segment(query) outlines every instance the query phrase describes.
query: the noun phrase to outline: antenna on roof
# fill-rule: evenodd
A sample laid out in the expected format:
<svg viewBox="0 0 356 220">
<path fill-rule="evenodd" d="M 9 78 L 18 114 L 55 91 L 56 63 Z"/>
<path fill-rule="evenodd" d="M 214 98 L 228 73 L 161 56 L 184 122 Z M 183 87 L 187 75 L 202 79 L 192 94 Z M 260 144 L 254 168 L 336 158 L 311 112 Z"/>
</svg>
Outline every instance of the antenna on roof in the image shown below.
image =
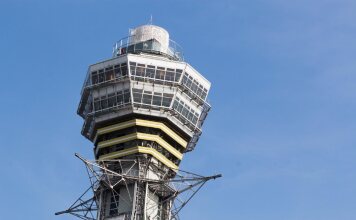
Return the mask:
<svg viewBox="0 0 356 220">
<path fill-rule="evenodd" d="M 150 19 L 148 24 L 152 25 L 153 23 L 153 17 L 151 13 Z"/>
</svg>

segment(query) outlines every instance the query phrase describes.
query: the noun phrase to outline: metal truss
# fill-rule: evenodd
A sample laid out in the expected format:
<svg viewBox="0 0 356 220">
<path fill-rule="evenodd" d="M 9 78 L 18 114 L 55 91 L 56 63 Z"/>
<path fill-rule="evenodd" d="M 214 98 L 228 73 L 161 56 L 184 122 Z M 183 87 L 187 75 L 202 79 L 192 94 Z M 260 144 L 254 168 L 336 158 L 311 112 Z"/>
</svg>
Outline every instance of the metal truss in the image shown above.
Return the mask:
<svg viewBox="0 0 356 220">
<path fill-rule="evenodd" d="M 134 157 L 136 158 L 124 159 L 92 161 L 85 159 L 77 154 L 74 154 L 85 164 L 90 182 L 90 186 L 67 210 L 55 213 L 57 215 L 66 214 L 70 214 L 85 220 L 102 220 L 105 215 L 97 203 L 100 201 L 100 194 L 104 191 L 110 191 L 115 199 L 117 197 L 122 201 L 133 207 L 132 213 L 126 213 L 123 219 L 141 219 L 145 212 L 148 213 L 158 205 L 153 205 L 145 204 L 144 195 L 141 195 L 144 187 L 163 199 L 158 203 L 162 208 L 162 212 L 168 213 L 164 219 L 160 218 L 159 215 L 149 218 L 153 220 L 179 220 L 178 214 L 182 209 L 203 186 L 207 181 L 221 177 L 220 174 L 206 177 L 189 172 L 180 170 L 175 170 L 173 175 L 172 171 L 159 166 L 151 161 L 152 158 L 142 155 Z M 126 188 L 128 197 L 124 198 L 116 191 L 118 185 L 122 188 Z M 159 178 L 147 178 L 147 172 L 149 170 L 161 174 Z M 135 185 L 136 189 L 136 193 L 132 194 L 129 189 L 129 185 Z M 141 218 L 135 218 L 139 215 Z"/>
<path fill-rule="evenodd" d="M 67 210 L 55 213 L 55 215 L 59 215 L 67 213 L 77 217 L 81 219 L 88 220 L 96 220 L 96 214 L 97 208 L 95 199 L 96 198 L 91 195 L 90 197 L 90 191 L 91 193 L 92 186 L 91 186 L 70 206 Z M 89 198 L 85 197 L 89 196 Z"/>
</svg>

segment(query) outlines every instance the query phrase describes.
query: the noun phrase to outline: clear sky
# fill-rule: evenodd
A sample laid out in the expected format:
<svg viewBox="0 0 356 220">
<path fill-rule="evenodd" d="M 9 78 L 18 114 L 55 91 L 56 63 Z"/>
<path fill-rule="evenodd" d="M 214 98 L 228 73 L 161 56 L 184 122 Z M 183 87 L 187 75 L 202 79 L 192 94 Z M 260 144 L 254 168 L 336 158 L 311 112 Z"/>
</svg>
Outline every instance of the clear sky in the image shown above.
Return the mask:
<svg viewBox="0 0 356 220">
<path fill-rule="evenodd" d="M 190 220 L 211 219 L 272 220 L 356 220 L 356 47 L 356 0 L 222 0 L 216 1 L 182 0 L 121 1 L 116 0 L 0 0 L 0 53 L 1 95 L 0 152 L 2 159 L 0 189 L 0 219 L 69 220 L 71 216 L 55 217 L 54 212 L 67 208 L 89 184 L 83 164 L 73 156 L 75 152 L 92 159 L 92 144 L 80 135 L 82 120 L 76 113 L 81 88 L 88 65 L 111 57 L 112 43 L 128 34 L 128 29 L 148 22 L 153 14 L 153 23 L 167 29 L 171 35 L 184 49 L 186 60 L 213 83 L 209 98 L 213 107 L 204 126 L 204 132 L 195 151 L 186 155 L 182 164 L 183 169 L 206 175 L 222 172 L 223 178 L 208 183 L 182 212 L 182 219 Z"/>
</svg>

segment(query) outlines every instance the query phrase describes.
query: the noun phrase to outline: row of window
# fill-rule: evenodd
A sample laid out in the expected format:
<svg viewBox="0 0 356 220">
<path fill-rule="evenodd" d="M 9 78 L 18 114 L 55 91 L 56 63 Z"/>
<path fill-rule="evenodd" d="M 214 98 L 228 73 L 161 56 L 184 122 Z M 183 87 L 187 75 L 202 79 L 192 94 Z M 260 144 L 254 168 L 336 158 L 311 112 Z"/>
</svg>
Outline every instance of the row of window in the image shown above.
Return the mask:
<svg viewBox="0 0 356 220">
<path fill-rule="evenodd" d="M 91 72 L 91 79 L 92 85 L 94 85 L 105 82 L 110 81 L 115 79 L 119 79 L 128 75 L 127 67 L 127 63 L 122 63 L 114 66 L 110 66 L 106 67 L 106 68 Z"/>
<path fill-rule="evenodd" d="M 160 84 L 171 84 L 179 81 L 183 71 L 182 69 L 173 69 L 148 65 L 138 63 L 130 62 L 130 67 L 132 78 L 133 80 L 150 82 Z M 103 69 L 96 71 L 91 72 L 91 80 L 93 85 L 122 78 L 128 75 L 127 67 L 127 63 L 122 63 L 114 66 L 109 66 Z M 192 98 L 195 96 L 197 96 L 203 100 L 205 100 L 207 96 L 207 89 L 200 84 L 188 74 L 184 73 L 182 81 L 182 84 L 189 89 L 186 93 Z"/>
<path fill-rule="evenodd" d="M 148 91 L 145 91 L 141 89 L 132 89 L 133 93 L 133 101 L 134 107 L 141 108 L 145 108 L 155 110 L 161 110 L 161 108 L 169 108 L 173 99 L 173 94 L 165 93 L 160 93 Z M 131 103 L 130 90 L 126 88 L 126 90 L 108 94 L 107 95 L 95 98 L 93 107 L 95 112 L 111 108 L 117 106 L 122 106 Z M 193 130 L 197 124 L 199 118 L 199 114 L 192 109 L 180 99 L 176 98 L 173 103 L 172 108 L 179 114 L 174 116 L 184 124 L 185 124 Z M 91 111 L 91 107 L 89 110 Z M 189 122 L 188 124 L 185 122 Z"/>
<path fill-rule="evenodd" d="M 144 51 L 151 52 L 162 52 L 161 45 L 157 40 L 153 39 L 142 42 L 136 43 L 137 44 L 126 45 L 123 47 L 115 48 L 116 54 L 116 55 L 120 55 L 128 53 L 136 53 Z"/>
<path fill-rule="evenodd" d="M 167 48 L 163 47 L 162 46 L 160 42 L 155 39 L 151 39 L 146 41 L 135 44 L 120 46 L 120 48 L 117 44 L 114 48 L 114 52 L 116 56 L 117 56 L 129 53 L 136 53 L 147 52 L 156 54 L 167 55 L 175 60 L 183 60 L 183 57 L 181 53 L 175 48 L 176 49 L 170 48 L 167 52 Z"/>
<path fill-rule="evenodd" d="M 175 82 L 179 82 L 180 79 L 183 71 L 182 69 L 174 69 L 161 67 L 157 67 L 152 65 L 148 65 L 132 62 L 130 62 L 130 72 L 133 80 L 150 82 L 160 84 L 171 84 Z"/>
<path fill-rule="evenodd" d="M 192 77 L 186 73 L 184 73 L 182 81 L 182 84 L 186 86 L 189 89 L 195 94 L 203 100 L 205 100 L 207 96 L 207 92 L 208 92 L 206 88 L 205 88 L 200 84 L 199 84 L 197 80 L 193 79 L 193 77 Z"/>
<path fill-rule="evenodd" d="M 166 107 L 170 107 L 171 102 L 173 97 L 173 94 L 164 93 L 160 93 L 148 91 L 145 91 L 141 89 L 132 89 L 133 91 L 133 97 L 134 103 L 141 103 L 145 105 L 153 106 Z"/>
<path fill-rule="evenodd" d="M 187 120 L 194 125 L 196 125 L 199 117 L 199 114 L 192 109 L 182 101 L 178 98 L 176 98 L 173 104 L 173 109 L 175 109 L 182 117 L 178 117 L 178 118 L 183 124 Z"/>
<path fill-rule="evenodd" d="M 132 62 L 130 62 L 130 68 L 132 79 L 136 81 L 143 81 L 155 83 L 160 84 L 171 84 L 175 82 L 179 82 L 183 71 L 182 69 L 174 69 L 162 67 L 159 67 Z M 114 66 L 109 66 L 105 68 L 95 71 L 91 72 L 91 79 L 92 85 L 94 85 L 116 79 L 119 79 L 128 75 L 128 69 L 126 63 L 122 63 Z M 189 89 L 196 95 L 205 101 L 207 94 L 207 89 L 200 84 L 188 74 L 184 73 L 182 81 L 183 85 Z"/>
<path fill-rule="evenodd" d="M 145 91 L 141 89 L 133 89 L 133 96 L 134 106 L 137 107 L 150 108 L 159 110 L 159 108 L 164 107 L 170 107 L 173 98 L 173 94 L 163 93 L 158 93 L 149 91 Z M 115 106 L 119 106 L 130 103 L 130 90 L 126 89 L 128 90 L 120 91 L 115 93 L 111 93 L 105 96 L 103 96 L 94 99 L 94 111 L 98 111 L 110 108 Z M 199 116 L 199 114 L 192 109 L 177 97 L 173 104 L 173 109 L 177 111 L 182 117 L 177 117 L 183 124 L 187 120 L 195 126 L 197 123 Z"/>
<path fill-rule="evenodd" d="M 119 91 L 115 93 L 111 93 L 104 96 L 99 97 L 94 99 L 94 110 L 97 111 L 102 110 L 116 106 L 119 106 L 130 103 L 130 90 L 126 89 L 128 90 L 120 91 Z"/>
</svg>

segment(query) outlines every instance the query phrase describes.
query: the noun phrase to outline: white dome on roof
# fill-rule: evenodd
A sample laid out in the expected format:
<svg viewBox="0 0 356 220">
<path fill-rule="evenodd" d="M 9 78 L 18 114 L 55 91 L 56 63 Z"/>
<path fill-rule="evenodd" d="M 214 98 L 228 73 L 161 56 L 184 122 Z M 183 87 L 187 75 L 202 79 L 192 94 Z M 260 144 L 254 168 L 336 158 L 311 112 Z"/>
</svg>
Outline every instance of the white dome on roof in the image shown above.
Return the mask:
<svg viewBox="0 0 356 220">
<path fill-rule="evenodd" d="M 152 25 L 143 25 L 130 30 L 130 44 L 134 44 L 150 40 L 156 40 L 161 45 L 160 50 L 160 52 L 167 53 L 169 45 L 169 33 L 163 28 L 158 26 Z"/>
</svg>

